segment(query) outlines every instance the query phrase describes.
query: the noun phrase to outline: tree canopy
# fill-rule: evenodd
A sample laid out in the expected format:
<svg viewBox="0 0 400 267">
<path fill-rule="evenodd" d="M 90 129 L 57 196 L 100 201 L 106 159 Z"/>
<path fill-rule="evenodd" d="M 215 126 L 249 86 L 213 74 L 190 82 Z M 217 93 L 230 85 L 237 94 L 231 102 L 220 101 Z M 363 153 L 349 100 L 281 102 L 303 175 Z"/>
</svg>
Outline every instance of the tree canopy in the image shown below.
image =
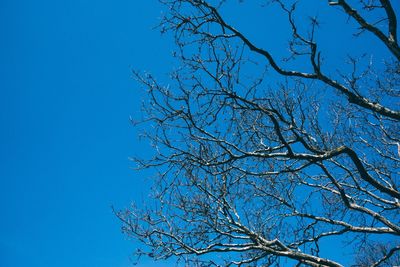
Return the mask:
<svg viewBox="0 0 400 267">
<path fill-rule="evenodd" d="M 141 242 L 144 247 L 136 253 L 160 260 L 174 258 L 191 266 L 400 266 L 399 219 L 400 121 L 400 48 L 398 44 L 397 10 L 400 4 L 390 0 L 286 1 L 281 0 L 261 1 L 162 0 L 167 10 L 158 27 L 162 32 L 173 36 L 176 46 L 175 56 L 180 66 L 173 70 L 169 82 L 161 82 L 148 73 L 134 72 L 135 77 L 149 92 L 144 107 L 144 134 L 154 147 L 154 156 L 150 158 L 135 158 L 140 168 L 157 169 L 151 201 L 144 207 L 132 207 L 117 214 L 123 223 L 123 232 Z"/>
</svg>

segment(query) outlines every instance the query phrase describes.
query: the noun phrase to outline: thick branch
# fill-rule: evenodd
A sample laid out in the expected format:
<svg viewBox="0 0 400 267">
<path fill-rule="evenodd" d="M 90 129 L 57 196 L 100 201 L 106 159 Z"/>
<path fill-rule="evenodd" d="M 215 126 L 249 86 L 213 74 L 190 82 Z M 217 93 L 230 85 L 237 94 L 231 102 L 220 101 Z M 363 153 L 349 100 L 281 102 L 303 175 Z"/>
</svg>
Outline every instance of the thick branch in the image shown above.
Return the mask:
<svg viewBox="0 0 400 267">
<path fill-rule="evenodd" d="M 369 23 L 354 9 L 344 0 L 339 0 L 338 3 L 348 15 L 355 19 L 360 25 L 363 28 L 371 32 L 381 40 L 388 48 L 397 59 L 400 60 L 400 48 L 397 43 L 396 36 L 395 31 L 396 33 L 396 17 L 394 12 L 388 0 L 381 0 L 381 4 L 382 3 L 388 15 L 389 19 L 389 38 L 376 27 Z"/>
<path fill-rule="evenodd" d="M 224 21 L 224 20 L 215 7 L 211 6 L 203 1 L 201 1 L 203 5 L 210 9 L 220 24 L 222 26 L 230 30 L 246 44 L 250 50 L 255 52 L 265 57 L 276 72 L 284 76 L 298 77 L 308 79 L 317 79 L 337 89 L 342 93 L 347 96 L 349 102 L 390 118 L 400 120 L 400 111 L 395 111 L 385 107 L 378 103 L 375 103 L 350 91 L 347 87 L 331 79 L 322 73 L 319 67 L 320 66 L 313 61 L 316 53 L 316 45 L 312 42 L 312 62 L 316 73 L 309 73 L 294 71 L 289 71 L 282 68 L 278 65 L 272 55 L 267 51 L 258 47 L 239 31 Z M 346 9 L 344 10 L 350 9 L 349 12 L 358 18 L 364 23 L 376 32 L 379 36 L 383 34 L 383 40 L 385 43 L 389 43 L 385 35 L 376 28 L 367 23 L 354 11 L 344 2 L 344 1 L 340 4 Z M 397 52 L 400 60 L 400 49 L 396 43 L 391 43 L 389 47 L 395 47 L 394 51 Z"/>
</svg>

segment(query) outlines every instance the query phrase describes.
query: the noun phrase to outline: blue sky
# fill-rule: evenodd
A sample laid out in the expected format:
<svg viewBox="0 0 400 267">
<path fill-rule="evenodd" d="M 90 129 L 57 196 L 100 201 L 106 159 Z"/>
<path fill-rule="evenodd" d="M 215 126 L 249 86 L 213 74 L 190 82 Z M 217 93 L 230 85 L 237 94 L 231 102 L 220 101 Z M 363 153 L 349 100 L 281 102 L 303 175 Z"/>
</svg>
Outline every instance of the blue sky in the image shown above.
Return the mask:
<svg viewBox="0 0 400 267">
<path fill-rule="evenodd" d="M 119 223 L 111 211 L 111 204 L 121 209 L 134 200 L 139 201 L 146 197 L 144 178 L 139 176 L 129 168 L 133 166 L 127 157 L 140 153 L 145 153 L 146 145 L 139 143 L 134 129 L 130 126 L 129 117 L 137 115 L 140 109 L 140 90 L 131 77 L 131 68 L 148 69 L 162 73 L 159 67 L 170 60 L 170 42 L 151 29 L 157 22 L 161 9 L 157 1 L 144 1 L 128 0 L 110 1 L 104 0 L 34 1 L 24 0 L 20 1 L 4 0 L 0 2 L 0 93 L 0 206 L 1 210 L 0 231 L 0 267 L 91 266 L 130 266 L 129 257 L 135 246 L 120 233 Z M 152 266 L 145 261 L 139 266 Z"/>
</svg>

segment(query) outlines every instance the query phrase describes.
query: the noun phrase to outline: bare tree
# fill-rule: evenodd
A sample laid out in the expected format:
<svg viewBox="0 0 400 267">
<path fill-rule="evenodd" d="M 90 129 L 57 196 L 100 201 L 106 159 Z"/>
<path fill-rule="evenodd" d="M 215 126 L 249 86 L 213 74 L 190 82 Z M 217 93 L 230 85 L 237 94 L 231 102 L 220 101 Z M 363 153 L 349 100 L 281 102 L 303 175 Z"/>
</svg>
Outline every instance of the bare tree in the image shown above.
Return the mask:
<svg viewBox="0 0 400 267">
<path fill-rule="evenodd" d="M 152 195 L 155 201 L 139 209 L 133 207 L 117 213 L 123 224 L 123 232 L 143 242 L 144 248 L 136 253 L 160 260 L 174 258 L 191 266 L 309 266 L 388 266 L 399 265 L 400 205 L 399 177 L 400 159 L 398 152 L 400 141 L 399 119 L 400 71 L 400 49 L 397 39 L 398 31 L 394 0 L 342 0 L 325 2 L 318 18 L 304 15 L 314 1 L 266 1 L 258 8 L 280 13 L 287 24 L 254 25 L 254 32 L 270 35 L 269 42 L 275 42 L 274 31 L 288 29 L 288 45 L 280 51 L 264 47 L 256 36 L 237 29 L 226 15 L 225 6 L 232 4 L 225 1 L 181 0 L 162 0 L 169 10 L 160 25 L 161 31 L 173 34 L 181 67 L 174 71 L 168 84 L 163 85 L 149 74 L 134 73 L 136 78 L 148 89 L 149 100 L 145 105 L 145 135 L 152 143 L 155 153 L 152 159 L 136 159 L 141 168 L 152 168 L 158 170 Z M 343 32 L 350 31 L 354 36 L 344 41 L 360 46 L 349 51 L 325 50 L 328 23 L 323 17 L 332 15 Z M 238 5 L 255 4 L 241 0 Z M 334 61 L 340 62 L 340 68 L 335 68 Z M 336 257 L 327 251 L 334 248 Z M 339 37 L 331 36 L 337 42 Z"/>
</svg>

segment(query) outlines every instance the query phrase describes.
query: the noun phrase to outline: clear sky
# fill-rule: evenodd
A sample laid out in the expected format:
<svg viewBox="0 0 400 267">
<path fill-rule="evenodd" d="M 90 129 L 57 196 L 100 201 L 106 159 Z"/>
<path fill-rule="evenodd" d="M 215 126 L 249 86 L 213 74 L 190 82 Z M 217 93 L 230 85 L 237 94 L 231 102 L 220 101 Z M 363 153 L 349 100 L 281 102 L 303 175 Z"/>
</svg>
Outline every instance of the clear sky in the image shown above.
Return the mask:
<svg viewBox="0 0 400 267">
<path fill-rule="evenodd" d="M 163 75 L 170 71 L 172 43 L 168 37 L 161 37 L 158 31 L 151 28 L 156 25 L 162 9 L 157 0 L 69 0 L 65 1 L 43 0 L 0 0 L 0 7 L 0 249 L 0 267 L 67 267 L 123 267 L 130 266 L 129 256 L 136 246 L 120 233 L 120 224 L 111 211 L 111 205 L 121 209 L 131 202 L 145 200 L 147 187 L 144 177 L 131 170 L 133 164 L 128 160 L 129 156 L 147 153 L 148 146 L 138 139 L 134 128 L 130 126 L 129 116 L 138 117 L 142 93 L 131 77 L 130 69 L 150 70 L 156 75 Z M 144 260 L 138 265 L 145 267 L 164 265 Z M 327 46 L 346 46 L 346 43 L 336 44 L 328 40 Z M 247 10 L 235 10 L 240 13 Z M 283 33 L 277 31 L 275 36 Z"/>
<path fill-rule="evenodd" d="M 139 200 L 146 196 L 143 179 L 130 169 L 133 165 L 127 158 L 143 151 L 147 147 L 139 143 L 134 129 L 130 126 L 129 117 L 138 115 L 140 103 L 140 92 L 131 76 L 131 68 L 156 71 L 170 60 L 170 42 L 151 29 L 157 23 L 161 8 L 156 1 L 118 0 L 71 0 L 65 1 L 43 0 L 1 0 L 0 5 L 0 209 L 0 267 L 36 267 L 59 266 L 89 267 L 130 266 L 129 257 L 135 245 L 120 233 L 120 224 L 111 211 L 111 205 L 121 208 L 128 206 L 131 200 Z M 152 266 L 144 261 L 138 266 Z"/>
</svg>

